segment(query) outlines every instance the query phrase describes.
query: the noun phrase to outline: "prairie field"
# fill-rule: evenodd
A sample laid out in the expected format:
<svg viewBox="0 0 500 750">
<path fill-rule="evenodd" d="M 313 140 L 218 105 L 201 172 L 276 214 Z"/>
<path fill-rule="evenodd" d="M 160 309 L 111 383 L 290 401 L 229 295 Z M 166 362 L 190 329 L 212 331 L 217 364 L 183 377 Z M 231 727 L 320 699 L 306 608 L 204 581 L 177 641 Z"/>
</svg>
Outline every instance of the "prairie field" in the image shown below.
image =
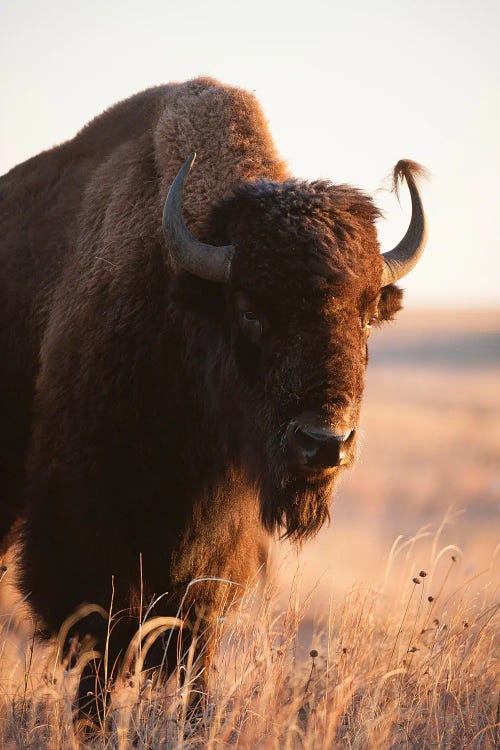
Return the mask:
<svg viewBox="0 0 500 750">
<path fill-rule="evenodd" d="M 197 678 L 197 666 L 189 661 L 183 685 L 176 674 L 165 684 L 133 671 L 112 680 L 112 664 L 109 668 L 110 701 L 99 727 L 90 730 L 72 720 L 72 703 L 85 653 L 78 655 L 71 671 L 60 655 L 64 631 L 55 644 L 41 645 L 33 639 L 29 606 L 16 595 L 14 567 L 10 564 L 0 584 L 0 749 L 72 748 L 173 750 L 183 748 L 261 748 L 265 750 L 390 749 L 494 750 L 500 746 L 500 523 L 500 310 L 484 310 L 408 310 L 397 321 L 372 335 L 358 463 L 343 479 L 334 497 L 330 524 L 300 550 L 276 540 L 267 582 L 243 593 L 240 607 L 221 613 L 215 662 L 208 677 L 208 689 L 195 715 L 189 711 L 189 687 Z M 172 624 L 152 621 L 144 623 L 135 645 L 139 653 Z"/>
</svg>

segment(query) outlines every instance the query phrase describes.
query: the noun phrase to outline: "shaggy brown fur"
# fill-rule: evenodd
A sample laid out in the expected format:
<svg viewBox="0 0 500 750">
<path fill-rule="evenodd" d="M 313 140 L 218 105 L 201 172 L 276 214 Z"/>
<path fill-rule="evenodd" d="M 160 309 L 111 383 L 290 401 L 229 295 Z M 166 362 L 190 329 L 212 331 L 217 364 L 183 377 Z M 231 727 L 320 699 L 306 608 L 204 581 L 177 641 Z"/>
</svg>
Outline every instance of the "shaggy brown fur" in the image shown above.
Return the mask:
<svg viewBox="0 0 500 750">
<path fill-rule="evenodd" d="M 337 469 L 311 479 L 292 468 L 284 448 L 286 426 L 298 413 L 314 409 L 341 429 L 356 428 L 362 396 L 369 320 L 390 318 L 400 306 L 401 293 L 395 286 L 379 290 L 382 266 L 374 223 L 379 214 L 369 198 L 352 187 L 292 180 L 275 150 L 258 103 L 252 95 L 206 78 L 151 89 L 111 108 L 86 126 L 75 138 L 20 165 L 1 178 L 0 339 L 2 361 L 0 439 L 0 536 L 5 535 L 16 518 L 23 519 L 22 587 L 50 633 L 58 629 L 70 612 L 85 600 L 108 608 L 114 576 L 115 609 L 131 612 L 113 632 L 109 651 L 112 664 L 138 623 L 139 555 L 143 557 L 144 600 L 168 590 L 157 612 L 175 615 L 189 581 L 199 576 L 219 576 L 245 584 L 265 562 L 267 530 L 281 528 L 297 540 L 315 533 L 326 518 Z M 164 196 L 186 155 L 196 149 L 199 157 L 185 188 L 185 221 L 202 241 L 236 246 L 229 285 L 216 285 L 174 270 L 160 230 Z M 202 608 L 210 622 L 228 586 L 205 582 L 191 587 L 185 605 Z M 244 331 L 245 310 L 257 318 L 263 332 L 259 342 Z M 102 646 L 106 624 L 91 620 L 79 629 L 89 629 Z"/>
</svg>

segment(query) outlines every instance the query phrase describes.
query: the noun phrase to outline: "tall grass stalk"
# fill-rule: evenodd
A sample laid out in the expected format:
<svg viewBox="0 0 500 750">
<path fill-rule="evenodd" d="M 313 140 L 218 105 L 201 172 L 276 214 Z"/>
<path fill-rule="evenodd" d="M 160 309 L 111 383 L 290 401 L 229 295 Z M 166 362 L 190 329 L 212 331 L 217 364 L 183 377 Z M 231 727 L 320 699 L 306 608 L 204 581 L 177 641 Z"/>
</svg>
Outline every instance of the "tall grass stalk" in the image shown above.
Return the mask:
<svg viewBox="0 0 500 750">
<path fill-rule="evenodd" d="M 308 598 L 300 600 L 297 590 L 291 591 L 287 608 L 280 610 L 276 602 L 274 581 L 263 591 L 242 591 L 241 607 L 221 617 L 215 636 L 216 657 L 208 678 L 208 690 L 195 717 L 190 714 L 189 686 L 199 683 L 193 648 L 188 656 L 184 681 L 176 673 L 166 683 L 149 674 L 114 674 L 114 665 L 108 665 L 106 679 L 113 695 L 102 727 L 89 738 L 73 720 L 73 703 L 80 671 L 93 653 L 80 653 L 72 670 L 62 656 L 73 617 L 50 647 L 44 647 L 31 639 L 22 661 L 15 657 L 23 653 L 7 617 L 0 638 L 0 746 L 5 750 L 22 748 L 82 750 L 87 747 L 97 750 L 161 750 L 237 748 L 267 750 L 366 750 L 441 749 L 493 750 L 498 747 L 500 707 L 499 685 L 498 620 L 500 606 L 488 580 L 472 595 L 457 573 L 461 564 L 455 548 L 433 549 L 429 560 L 418 560 L 418 544 L 411 544 L 410 577 L 397 585 L 389 572 L 383 589 L 354 589 L 344 596 L 331 596 L 325 627 L 315 629 L 312 643 L 306 643 L 304 632 L 311 634 Z M 128 670 L 133 661 L 139 666 L 156 637 L 183 624 L 179 618 L 149 618 L 141 622 L 126 657 Z M 393 565 L 397 544 L 390 554 L 389 566 Z"/>
</svg>

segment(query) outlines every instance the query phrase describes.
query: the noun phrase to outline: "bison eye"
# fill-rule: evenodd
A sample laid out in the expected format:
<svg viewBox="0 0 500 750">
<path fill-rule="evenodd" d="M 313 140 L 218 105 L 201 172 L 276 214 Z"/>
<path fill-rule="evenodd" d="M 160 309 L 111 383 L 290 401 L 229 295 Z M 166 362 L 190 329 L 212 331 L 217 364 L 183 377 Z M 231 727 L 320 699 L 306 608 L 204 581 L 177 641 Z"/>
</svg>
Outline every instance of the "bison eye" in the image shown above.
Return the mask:
<svg viewBox="0 0 500 750">
<path fill-rule="evenodd" d="M 367 318 L 363 321 L 362 322 L 362 326 L 367 336 L 369 336 L 370 333 L 373 325 L 377 323 L 377 318 L 378 317 L 374 316 L 373 317 Z"/>
<path fill-rule="evenodd" d="M 242 311 L 240 314 L 240 324 L 241 328 L 249 340 L 253 343 L 259 343 L 263 332 L 263 325 L 261 319 L 252 311 Z"/>
</svg>

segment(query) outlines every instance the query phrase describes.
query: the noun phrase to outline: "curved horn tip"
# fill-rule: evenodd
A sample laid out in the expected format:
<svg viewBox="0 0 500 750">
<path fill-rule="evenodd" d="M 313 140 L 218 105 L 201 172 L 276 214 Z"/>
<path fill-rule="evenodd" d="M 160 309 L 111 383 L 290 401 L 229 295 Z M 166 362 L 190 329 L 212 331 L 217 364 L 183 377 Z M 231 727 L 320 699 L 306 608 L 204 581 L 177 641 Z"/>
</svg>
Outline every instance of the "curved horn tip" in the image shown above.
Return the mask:
<svg viewBox="0 0 500 750">
<path fill-rule="evenodd" d="M 408 184 L 415 184 L 421 180 L 430 178 L 430 173 L 424 166 L 419 163 L 409 159 L 402 159 L 398 161 L 393 170 L 393 184 L 392 189 L 399 201 L 399 189 L 400 185 L 404 179 Z"/>
<path fill-rule="evenodd" d="M 196 157 L 195 151 L 183 163 L 171 185 L 166 198 L 163 211 L 163 231 L 170 257 L 174 264 L 200 278 L 216 282 L 226 282 L 230 277 L 231 263 L 235 248 L 231 245 L 218 247 L 209 245 L 197 240 L 186 227 L 182 215 L 182 206 L 184 182 Z"/>
<path fill-rule="evenodd" d="M 425 247 L 427 236 L 426 219 L 421 199 L 416 181 L 421 177 L 425 177 L 428 173 L 422 166 L 410 160 L 400 160 L 394 169 L 393 176 L 394 183 L 393 188 L 399 200 L 398 188 L 403 179 L 406 181 L 411 197 L 412 213 L 409 227 L 404 237 L 396 247 L 382 255 L 384 263 L 381 281 L 381 287 L 396 282 L 412 270 L 420 258 Z"/>
<path fill-rule="evenodd" d="M 183 181 L 189 174 L 194 164 L 197 154 L 194 150 L 183 162 L 178 172 L 177 176 Z"/>
</svg>

